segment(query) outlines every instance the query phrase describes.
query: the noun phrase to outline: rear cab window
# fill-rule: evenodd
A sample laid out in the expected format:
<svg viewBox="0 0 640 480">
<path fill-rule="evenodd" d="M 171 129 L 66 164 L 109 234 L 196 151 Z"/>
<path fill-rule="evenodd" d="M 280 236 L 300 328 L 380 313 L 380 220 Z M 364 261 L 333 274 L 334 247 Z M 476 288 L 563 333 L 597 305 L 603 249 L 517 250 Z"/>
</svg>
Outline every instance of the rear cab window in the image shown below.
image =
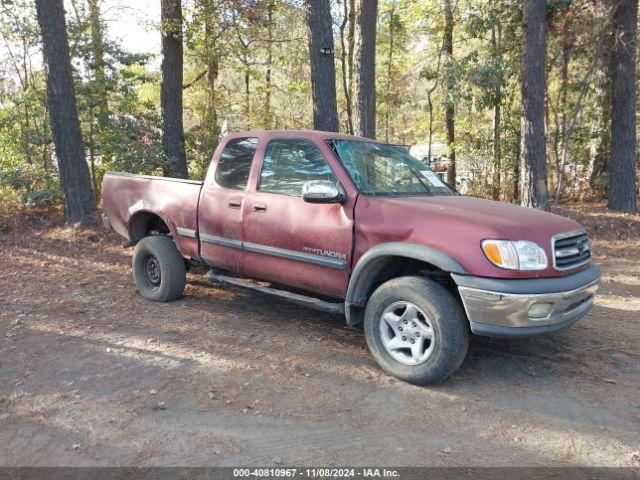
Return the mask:
<svg viewBox="0 0 640 480">
<path fill-rule="evenodd" d="M 254 156 L 258 143 L 258 139 L 254 137 L 240 137 L 229 140 L 225 146 L 221 154 L 216 167 L 215 177 L 215 182 L 220 186 L 224 188 L 236 190 L 244 190 L 247 185 Z"/>
<path fill-rule="evenodd" d="M 262 192 L 275 193 L 293 196 L 301 196 L 302 187 L 305 182 L 315 180 L 327 180 L 336 181 L 335 177 L 321 152 L 315 144 L 308 140 L 300 139 L 273 139 L 268 143 L 260 173 L 260 177 L 257 190 Z"/>
</svg>

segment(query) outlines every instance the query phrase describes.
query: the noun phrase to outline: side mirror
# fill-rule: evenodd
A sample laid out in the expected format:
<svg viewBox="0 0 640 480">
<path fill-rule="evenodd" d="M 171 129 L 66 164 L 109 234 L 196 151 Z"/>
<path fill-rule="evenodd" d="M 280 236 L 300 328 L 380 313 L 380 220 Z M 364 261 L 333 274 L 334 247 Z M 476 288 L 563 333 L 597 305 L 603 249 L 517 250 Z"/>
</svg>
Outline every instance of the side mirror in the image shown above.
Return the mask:
<svg viewBox="0 0 640 480">
<path fill-rule="evenodd" d="M 304 201 L 310 203 L 342 203 L 345 199 L 345 193 L 333 181 L 327 180 L 315 180 L 305 182 L 302 187 L 302 196 Z"/>
</svg>

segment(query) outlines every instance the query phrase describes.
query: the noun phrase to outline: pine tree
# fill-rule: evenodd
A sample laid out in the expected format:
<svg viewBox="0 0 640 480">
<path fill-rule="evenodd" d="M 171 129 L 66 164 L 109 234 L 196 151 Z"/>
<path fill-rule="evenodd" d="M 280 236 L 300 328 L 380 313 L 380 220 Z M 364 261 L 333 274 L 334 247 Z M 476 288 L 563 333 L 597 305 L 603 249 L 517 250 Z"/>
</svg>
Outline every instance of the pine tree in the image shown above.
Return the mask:
<svg viewBox="0 0 640 480">
<path fill-rule="evenodd" d="M 638 0 L 616 0 L 613 5 L 613 30 L 616 34 L 612 60 L 613 64 L 612 91 L 611 135 L 611 157 L 609 167 L 609 208 L 626 212 L 637 212 L 636 175 L 635 171 L 636 157 L 636 47 L 637 43 L 636 38 L 638 7 Z"/>
<path fill-rule="evenodd" d="M 90 215 L 96 211 L 89 171 L 86 160 L 85 151 L 77 110 L 70 57 L 63 0 L 36 0 L 37 19 L 41 30 L 44 62 L 46 72 L 47 96 L 51 126 L 64 198 L 64 215 L 66 223 L 72 223 L 78 221 L 91 222 Z"/>
<path fill-rule="evenodd" d="M 547 182 L 547 172 L 544 117 L 545 113 L 545 94 L 546 90 L 545 69 L 546 45 L 546 24 L 545 20 L 546 0 L 525 0 L 524 5 L 523 28 L 523 44 L 521 78 L 522 106 L 521 131 L 521 186 L 522 190 L 521 199 L 522 205 L 541 209 L 546 211 L 550 210 L 549 197 Z"/>
<path fill-rule="evenodd" d="M 339 132 L 339 124 L 337 110 L 334 53 L 334 45 L 331 14 L 329 0 L 307 1 L 307 22 L 309 30 L 309 54 L 311 66 L 311 77 L 313 108 L 313 116 L 314 128 L 318 130 Z"/>
<path fill-rule="evenodd" d="M 180 0 L 161 0 L 162 57 L 162 67 L 161 101 L 163 134 L 163 150 L 170 164 L 164 168 L 164 175 L 182 178 L 187 178 L 188 174 L 184 138 L 183 119 L 182 115 L 183 105 L 182 85 L 183 81 L 183 48 L 182 25 L 182 8 Z"/>
<path fill-rule="evenodd" d="M 357 27 L 356 55 L 355 62 L 355 110 L 354 129 L 356 134 L 365 137 L 376 138 L 376 96 L 375 81 L 376 45 L 377 0 L 362 0 L 358 16 Z"/>
</svg>

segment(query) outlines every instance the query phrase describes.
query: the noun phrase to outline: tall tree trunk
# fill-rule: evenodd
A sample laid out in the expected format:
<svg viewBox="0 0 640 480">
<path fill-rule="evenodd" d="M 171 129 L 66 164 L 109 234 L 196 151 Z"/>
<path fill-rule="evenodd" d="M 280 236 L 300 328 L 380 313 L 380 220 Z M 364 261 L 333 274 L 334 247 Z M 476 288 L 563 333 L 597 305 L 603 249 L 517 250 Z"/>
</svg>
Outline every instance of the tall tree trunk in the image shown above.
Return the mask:
<svg viewBox="0 0 640 480">
<path fill-rule="evenodd" d="M 611 0 L 598 0 L 596 5 L 599 15 L 603 22 L 602 30 L 600 39 L 596 38 L 597 44 L 596 48 L 597 62 L 595 74 L 594 85 L 596 96 L 596 104 L 595 113 L 591 129 L 593 138 L 590 149 L 589 186 L 603 193 L 605 189 L 597 180 L 605 175 L 608 169 L 611 145 L 610 140 L 611 102 L 612 57 L 611 57 L 614 46 L 614 36 L 611 26 Z"/>
<path fill-rule="evenodd" d="M 499 201 L 501 189 L 501 120 L 501 104 L 497 102 L 494 106 L 493 117 L 493 167 L 492 190 L 492 199 Z"/>
<path fill-rule="evenodd" d="M 63 0 L 36 0 L 36 9 L 43 42 L 43 55 L 46 74 L 47 90 L 47 100 L 50 111 L 51 126 L 64 196 L 64 214 L 66 222 L 70 223 L 80 220 L 89 220 L 89 215 L 96 211 L 90 176 L 78 117 L 71 66 Z"/>
<path fill-rule="evenodd" d="M 251 72 L 251 66 L 248 60 L 246 51 L 245 49 L 244 76 L 244 110 L 246 125 L 247 130 L 251 129 L 251 121 L 250 117 L 251 109 L 251 90 L 250 86 Z"/>
<path fill-rule="evenodd" d="M 560 157 L 559 140 L 560 124 L 561 124 L 557 107 L 554 109 L 551 101 L 548 95 L 545 98 L 545 123 L 547 135 L 546 140 L 547 144 L 546 148 L 547 154 L 547 161 L 553 163 L 553 172 L 555 176 L 558 170 L 557 167 Z M 551 113 L 553 113 L 553 122 L 555 129 L 551 132 Z M 552 181 L 557 183 L 557 178 L 554 177 Z"/>
<path fill-rule="evenodd" d="M 217 49 L 217 36 L 214 27 L 215 20 L 211 5 L 204 1 L 205 46 L 205 53 L 207 64 L 207 71 L 206 75 L 208 88 L 207 107 L 207 130 L 209 134 L 213 133 L 217 136 L 219 134 L 217 109 L 216 94 L 216 83 L 219 73 L 219 57 Z"/>
<path fill-rule="evenodd" d="M 205 37 L 204 52 L 207 65 L 206 77 L 208 89 L 208 93 L 206 103 L 206 111 L 204 117 L 204 129 L 206 137 L 206 144 L 209 152 L 211 155 L 219 143 L 220 129 L 218 125 L 217 102 L 216 96 L 217 90 L 216 84 L 219 73 L 219 54 L 217 46 L 217 38 L 215 7 L 213 4 L 205 0 L 200 0 L 204 16 Z M 209 161 L 209 157 L 204 157 L 200 170 L 201 179 L 204 179 Z"/>
<path fill-rule="evenodd" d="M 432 166 L 432 155 L 433 133 L 433 105 L 432 96 L 434 89 L 433 87 L 427 90 L 428 113 L 428 146 L 427 161 L 427 165 L 431 170 Z"/>
<path fill-rule="evenodd" d="M 100 141 L 104 139 L 108 125 L 109 111 L 108 98 L 107 79 L 105 71 L 106 66 L 105 62 L 104 53 L 105 48 L 100 8 L 100 0 L 88 0 L 91 42 L 91 47 L 93 58 L 93 68 L 94 76 L 98 89 L 98 108 L 97 115 L 94 115 L 93 108 L 91 108 L 91 122 L 89 143 L 90 170 L 95 198 L 99 197 L 99 187 L 97 180 L 95 164 L 96 154 L 96 146 Z M 102 158 L 108 162 L 112 157 L 103 153 Z M 97 121 L 97 132 L 93 130 L 94 117 Z M 96 142 L 96 133 L 98 138 Z"/>
<path fill-rule="evenodd" d="M 311 80 L 312 88 L 314 129 L 318 130 L 336 132 L 340 131 L 337 110 L 333 35 L 332 28 L 332 21 L 329 0 L 307 0 L 307 20 L 309 31 L 309 54 L 311 66 Z"/>
<path fill-rule="evenodd" d="M 362 0 L 358 17 L 358 22 L 355 61 L 355 96 L 356 100 L 354 126 L 355 133 L 363 137 L 376 138 L 376 103 L 375 82 L 376 46 L 377 0 Z"/>
<path fill-rule="evenodd" d="M 522 205 L 546 210 L 550 209 L 547 181 L 547 170 L 545 146 L 544 103 L 546 89 L 545 74 L 546 40 L 546 0 L 524 0 L 522 69 L 521 74 L 522 108 L 521 129 L 521 186 L 522 190 L 521 199 Z"/>
<path fill-rule="evenodd" d="M 345 108 L 347 128 L 347 133 L 353 135 L 353 122 L 351 90 L 350 78 L 352 66 L 349 62 L 349 56 L 354 53 L 349 50 L 348 43 L 352 40 L 347 38 L 345 32 L 348 27 L 349 31 L 353 28 L 349 23 L 351 16 L 349 9 L 349 3 L 345 0 L 343 4 L 343 17 L 340 26 L 340 31 L 341 53 L 340 58 L 342 74 L 342 85 L 345 98 Z"/>
<path fill-rule="evenodd" d="M 449 71 L 446 76 L 445 122 L 446 130 L 446 141 L 448 150 L 447 183 L 455 188 L 456 182 L 456 163 L 455 140 L 455 112 L 453 98 L 456 94 L 453 80 Z M 444 32 L 444 39 L 445 63 L 447 66 L 447 70 L 450 69 L 453 59 L 453 13 L 451 0 L 444 0 L 445 27 Z"/>
<path fill-rule="evenodd" d="M 89 146 L 88 150 L 89 156 L 89 167 L 92 186 L 94 194 L 94 198 L 96 201 L 99 196 L 98 193 L 99 187 L 97 183 L 96 167 L 95 156 L 95 147 L 96 143 L 94 139 L 94 114 L 93 107 L 89 107 Z"/>
<path fill-rule="evenodd" d="M 22 46 L 22 58 L 21 62 L 13 52 L 3 32 L 2 36 L 5 41 L 5 47 L 13 64 L 18 79 L 21 85 L 22 91 L 25 97 L 30 85 L 30 77 L 27 62 L 29 46 L 27 42 L 27 38 L 21 34 Z M 27 101 L 22 101 L 23 112 L 24 116 L 20 123 L 21 131 L 20 136 L 26 163 L 30 165 L 32 164 L 31 148 L 29 139 L 30 133 L 30 109 Z M 17 106 L 19 111 L 19 104 Z"/>
<path fill-rule="evenodd" d="M 275 6 L 274 1 L 270 0 L 267 5 L 267 55 L 265 79 L 265 111 L 264 116 L 265 128 L 269 129 L 273 128 L 271 104 L 272 78 L 273 46 L 273 14 Z"/>
<path fill-rule="evenodd" d="M 557 205 L 561 196 L 563 187 L 563 183 L 565 176 L 565 166 L 569 164 L 569 153 L 571 136 L 577 122 L 580 113 L 582 109 L 582 102 L 587 90 L 589 86 L 589 81 L 596 64 L 595 58 L 591 64 L 590 68 L 586 71 L 582 80 L 578 97 L 572 109 L 570 119 L 563 110 L 563 134 L 561 159 L 559 169 L 562 174 L 559 176 L 556 193 L 554 199 L 554 205 Z M 575 181 L 575 176 L 577 169 L 577 165 L 574 160 L 572 171 L 572 177 Z M 575 183 L 573 189 L 575 191 Z"/>
<path fill-rule="evenodd" d="M 522 129 L 518 127 L 517 132 L 514 132 L 516 136 L 516 158 L 514 162 L 513 175 L 513 189 L 512 191 L 513 203 L 520 203 L 521 201 L 520 195 L 521 195 L 520 183 L 521 175 L 521 161 L 520 161 L 522 145 Z"/>
<path fill-rule="evenodd" d="M 560 114 L 559 130 L 556 134 L 556 138 L 561 139 L 563 146 L 567 133 L 567 124 L 568 120 L 567 111 L 567 105 L 569 81 L 569 65 L 571 57 L 572 43 L 569 39 L 567 28 L 564 29 L 562 41 L 562 57 L 561 74 L 560 95 L 558 107 Z M 558 141 L 556 141 L 556 186 L 554 200 L 556 205 L 562 193 L 563 184 L 566 176 L 565 170 L 566 160 L 564 154 L 564 148 L 559 156 L 557 153 L 557 147 Z"/>
<path fill-rule="evenodd" d="M 442 56 L 444 52 L 444 33 L 443 35 L 443 39 L 439 53 L 435 75 L 433 77 L 433 83 L 427 90 L 428 114 L 428 145 L 427 166 L 432 169 L 432 150 L 434 126 L 433 128 L 434 121 L 433 102 L 432 96 L 439 85 L 439 79 L 442 62 Z"/>
<path fill-rule="evenodd" d="M 385 108 L 384 117 L 385 141 L 389 142 L 389 122 L 392 105 L 392 96 L 391 92 L 392 88 L 394 43 L 395 29 L 395 12 L 396 4 L 395 0 L 392 0 L 389 15 L 389 45 L 387 59 L 387 75 L 385 93 Z"/>
<path fill-rule="evenodd" d="M 351 116 L 350 119 L 350 131 L 349 133 L 353 135 L 355 131 L 353 107 L 354 103 L 354 65 L 355 43 L 356 17 L 356 0 L 345 0 L 345 3 L 348 2 L 348 19 L 347 42 L 347 63 L 348 79 L 347 83 L 348 87 Z"/>
<path fill-rule="evenodd" d="M 183 105 L 182 89 L 183 77 L 183 54 L 182 13 L 181 0 L 161 0 L 162 60 L 161 106 L 162 110 L 163 138 L 163 150 L 170 164 L 164 168 L 164 175 L 184 178 L 188 178 L 188 172 L 185 149 L 182 111 Z"/>
<path fill-rule="evenodd" d="M 492 199 L 499 200 L 501 188 L 501 115 L 502 93 L 500 83 L 495 87 L 494 98 L 493 127 L 493 167 L 492 190 Z M 491 33 L 493 53 L 496 63 L 501 62 L 502 52 L 502 26 L 498 23 L 496 27 L 492 28 L 492 33 Z"/>
<path fill-rule="evenodd" d="M 636 36 L 637 25 L 638 0 L 615 0 L 614 4 L 613 19 L 613 29 L 615 33 L 615 44 L 613 54 L 612 103 L 611 132 L 611 158 L 609 168 L 609 196 L 608 205 L 610 209 L 628 212 L 637 212 L 636 172 L 635 168 L 636 160 Z"/>
<path fill-rule="evenodd" d="M 107 89 L 106 84 L 104 49 L 104 43 L 100 9 L 100 0 L 88 0 L 91 38 L 91 46 L 94 64 L 93 67 L 95 79 L 99 87 L 99 113 L 101 117 L 100 122 L 104 123 L 109 113 Z"/>
</svg>

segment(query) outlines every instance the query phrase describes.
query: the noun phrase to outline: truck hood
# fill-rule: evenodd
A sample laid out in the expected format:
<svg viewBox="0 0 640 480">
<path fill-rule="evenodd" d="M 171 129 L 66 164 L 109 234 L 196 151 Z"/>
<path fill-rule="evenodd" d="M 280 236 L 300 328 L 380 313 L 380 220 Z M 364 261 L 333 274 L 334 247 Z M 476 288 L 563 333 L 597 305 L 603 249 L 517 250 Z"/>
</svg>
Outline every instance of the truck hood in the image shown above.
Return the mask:
<svg viewBox="0 0 640 480">
<path fill-rule="evenodd" d="M 530 208 L 467 196 L 439 196 L 435 197 L 405 197 L 384 199 L 383 201 L 406 211 L 411 211 L 419 218 L 423 219 L 427 216 L 436 217 L 446 224 L 455 224 L 466 229 L 475 231 L 480 230 L 496 238 L 534 240 L 542 232 L 546 238 L 559 233 L 580 229 L 581 225 L 572 220 L 550 213 Z"/>
<path fill-rule="evenodd" d="M 555 234 L 578 230 L 582 228 L 577 222 L 557 215 L 529 208 L 466 196 L 438 196 L 434 197 L 371 197 L 359 199 L 356 219 L 359 225 L 362 243 L 371 245 L 385 241 L 402 241 L 427 245 L 450 255 L 466 268 L 470 274 L 483 276 L 504 277 L 560 276 L 566 274 L 555 270 L 550 266 L 547 270 L 535 272 L 517 272 L 500 269 L 494 266 L 485 258 L 479 245 L 482 240 L 489 238 L 533 241 L 545 249 L 548 259 L 552 260 L 551 237 Z"/>
</svg>

